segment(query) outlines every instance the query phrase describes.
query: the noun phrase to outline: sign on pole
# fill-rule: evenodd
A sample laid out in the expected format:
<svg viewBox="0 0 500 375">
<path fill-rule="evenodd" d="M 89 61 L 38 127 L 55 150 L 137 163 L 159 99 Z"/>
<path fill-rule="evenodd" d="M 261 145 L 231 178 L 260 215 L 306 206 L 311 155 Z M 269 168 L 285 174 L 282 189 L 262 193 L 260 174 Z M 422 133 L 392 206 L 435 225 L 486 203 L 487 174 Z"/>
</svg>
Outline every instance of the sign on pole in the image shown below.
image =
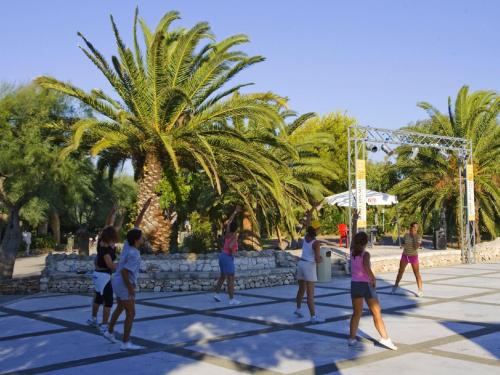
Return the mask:
<svg viewBox="0 0 500 375">
<path fill-rule="evenodd" d="M 358 214 L 357 227 L 360 228 L 366 228 L 367 224 L 366 220 L 366 164 L 364 159 L 357 159 L 356 162 L 356 206 Z"/>
<path fill-rule="evenodd" d="M 468 222 L 476 220 L 475 214 L 474 191 L 474 186 L 473 165 L 469 163 L 466 168 L 466 183 L 467 205 L 467 210 Z"/>
</svg>

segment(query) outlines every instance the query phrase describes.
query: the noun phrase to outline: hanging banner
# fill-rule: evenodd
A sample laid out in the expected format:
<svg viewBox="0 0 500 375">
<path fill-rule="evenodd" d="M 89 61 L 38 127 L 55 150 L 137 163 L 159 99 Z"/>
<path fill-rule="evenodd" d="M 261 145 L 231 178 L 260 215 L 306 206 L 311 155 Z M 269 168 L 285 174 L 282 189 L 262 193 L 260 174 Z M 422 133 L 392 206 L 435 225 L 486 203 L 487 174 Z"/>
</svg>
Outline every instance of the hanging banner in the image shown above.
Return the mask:
<svg viewBox="0 0 500 375">
<path fill-rule="evenodd" d="M 466 168 L 466 185 L 467 203 L 467 207 L 468 221 L 476 221 L 475 213 L 474 190 L 474 186 L 473 165 L 469 163 Z"/>
<path fill-rule="evenodd" d="M 356 206 L 358 214 L 358 218 L 357 223 L 358 230 L 361 228 L 366 228 L 367 225 L 366 220 L 366 185 L 366 165 L 365 160 L 358 159 L 356 162 Z"/>
</svg>

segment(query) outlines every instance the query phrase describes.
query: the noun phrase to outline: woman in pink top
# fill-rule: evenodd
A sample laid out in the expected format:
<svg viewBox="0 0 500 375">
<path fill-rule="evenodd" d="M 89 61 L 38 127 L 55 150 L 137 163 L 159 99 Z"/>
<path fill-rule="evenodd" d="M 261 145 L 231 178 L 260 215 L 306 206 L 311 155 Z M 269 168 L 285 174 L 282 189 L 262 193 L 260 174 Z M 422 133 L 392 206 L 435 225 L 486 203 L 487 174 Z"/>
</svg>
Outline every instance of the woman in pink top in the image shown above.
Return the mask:
<svg viewBox="0 0 500 375">
<path fill-rule="evenodd" d="M 239 305 L 241 302 L 235 299 L 234 296 L 235 271 L 234 256 L 238 249 L 238 245 L 239 237 L 237 232 L 238 226 L 236 222 L 234 221 L 235 217 L 241 210 L 239 206 L 237 206 L 234 212 L 226 223 L 227 227 L 225 235 L 223 248 L 219 256 L 219 265 L 221 273 L 216 285 L 214 297 L 215 301 L 220 302 L 221 298 L 219 294 L 222 286 L 227 278 L 227 287 L 229 298 L 229 305 Z"/>
<path fill-rule="evenodd" d="M 371 269 L 370 258 L 370 254 L 365 250 L 368 242 L 368 235 L 364 232 L 359 232 L 353 237 L 351 248 L 351 294 L 353 310 L 353 314 L 350 321 L 350 336 L 348 342 L 349 346 L 353 346 L 357 343 L 356 336 L 360 320 L 363 310 L 363 301 L 365 300 L 373 316 L 375 326 L 381 337 L 379 341 L 380 344 L 392 350 L 397 350 L 397 348 L 388 336 L 381 314 L 381 310 L 376 291 L 376 279 Z"/>
</svg>

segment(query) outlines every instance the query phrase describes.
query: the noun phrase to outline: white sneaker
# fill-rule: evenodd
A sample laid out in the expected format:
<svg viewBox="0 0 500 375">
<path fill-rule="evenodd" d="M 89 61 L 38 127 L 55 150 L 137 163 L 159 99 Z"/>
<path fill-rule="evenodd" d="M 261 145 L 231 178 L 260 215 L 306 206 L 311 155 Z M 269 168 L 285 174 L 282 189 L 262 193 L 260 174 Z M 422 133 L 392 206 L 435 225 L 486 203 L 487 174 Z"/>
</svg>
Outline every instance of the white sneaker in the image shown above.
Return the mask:
<svg viewBox="0 0 500 375">
<path fill-rule="evenodd" d="M 310 322 L 310 323 L 317 324 L 322 323 L 326 320 L 322 318 L 317 316 L 318 315 L 315 315 L 311 317 Z"/>
<path fill-rule="evenodd" d="M 418 290 L 417 295 L 419 297 L 423 297 L 424 295 L 423 290 L 419 289 L 421 290 Z"/>
<path fill-rule="evenodd" d="M 87 325 L 93 327 L 98 327 L 98 323 L 97 318 L 89 318 L 87 321 Z"/>
<path fill-rule="evenodd" d="M 394 344 L 390 338 L 385 339 L 381 338 L 379 341 L 379 343 L 387 348 L 392 350 L 396 350 L 398 349 L 396 345 Z"/>
<path fill-rule="evenodd" d="M 357 344 L 357 340 L 355 337 L 354 339 L 350 338 L 348 340 L 348 346 L 353 346 Z"/>
<path fill-rule="evenodd" d="M 217 293 L 216 292 L 213 296 L 214 300 L 217 302 L 221 302 L 222 300 L 219 294 Z"/>
<path fill-rule="evenodd" d="M 296 309 L 294 312 L 295 315 L 299 318 L 303 318 L 304 316 L 300 309 Z"/>
<path fill-rule="evenodd" d="M 108 331 L 108 324 L 100 324 L 99 327 L 101 333 L 103 334 Z"/>
<path fill-rule="evenodd" d="M 396 294 L 396 293 L 399 288 L 395 286 L 392 288 L 391 294 Z"/>
<path fill-rule="evenodd" d="M 240 305 L 241 303 L 241 301 L 237 300 L 233 298 L 233 300 L 232 298 L 229 302 L 229 305 L 233 305 L 232 306 L 236 305 Z"/>
<path fill-rule="evenodd" d="M 144 348 L 144 347 L 132 344 L 131 340 L 126 342 L 123 342 L 120 347 L 120 350 L 124 351 L 129 350 L 139 350 Z"/>
<path fill-rule="evenodd" d="M 109 331 L 105 331 L 102 335 L 112 343 L 117 343 L 118 341 L 115 336 L 114 333 L 110 333 Z"/>
</svg>

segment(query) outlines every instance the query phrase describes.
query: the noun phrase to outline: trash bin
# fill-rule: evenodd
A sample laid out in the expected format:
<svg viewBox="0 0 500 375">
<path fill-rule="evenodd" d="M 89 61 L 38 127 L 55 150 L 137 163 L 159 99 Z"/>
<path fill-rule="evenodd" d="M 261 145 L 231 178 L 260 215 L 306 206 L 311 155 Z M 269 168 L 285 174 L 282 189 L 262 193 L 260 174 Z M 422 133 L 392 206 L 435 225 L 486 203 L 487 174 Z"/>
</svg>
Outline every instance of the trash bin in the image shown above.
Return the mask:
<svg viewBox="0 0 500 375">
<path fill-rule="evenodd" d="M 317 270 L 318 282 L 329 282 L 331 279 L 332 272 L 331 255 L 332 251 L 327 248 L 320 248 L 320 254 L 322 261 L 322 262 L 317 264 Z"/>
</svg>

